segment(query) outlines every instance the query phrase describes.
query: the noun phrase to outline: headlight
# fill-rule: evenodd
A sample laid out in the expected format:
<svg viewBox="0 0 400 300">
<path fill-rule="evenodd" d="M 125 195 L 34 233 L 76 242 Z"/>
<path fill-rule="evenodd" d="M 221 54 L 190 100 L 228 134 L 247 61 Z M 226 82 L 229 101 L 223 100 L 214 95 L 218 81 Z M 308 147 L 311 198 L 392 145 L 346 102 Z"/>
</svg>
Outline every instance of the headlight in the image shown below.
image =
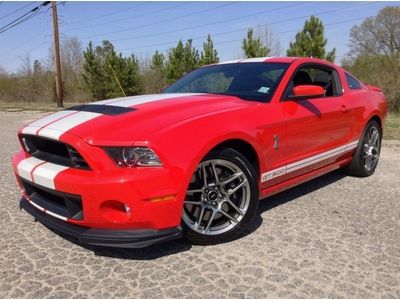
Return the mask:
<svg viewBox="0 0 400 300">
<path fill-rule="evenodd" d="M 147 147 L 105 147 L 105 150 L 108 154 L 115 162 L 119 167 L 149 166 L 163 166 L 159 158 L 155 152 L 151 149 Z"/>
</svg>

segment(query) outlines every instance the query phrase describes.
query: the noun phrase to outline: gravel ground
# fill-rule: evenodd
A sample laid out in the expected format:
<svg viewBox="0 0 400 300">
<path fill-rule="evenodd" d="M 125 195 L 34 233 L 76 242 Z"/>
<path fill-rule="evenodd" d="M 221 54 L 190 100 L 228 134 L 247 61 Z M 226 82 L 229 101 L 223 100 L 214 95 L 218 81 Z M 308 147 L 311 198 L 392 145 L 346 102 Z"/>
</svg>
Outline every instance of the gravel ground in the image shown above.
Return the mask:
<svg viewBox="0 0 400 300">
<path fill-rule="evenodd" d="M 400 142 L 384 142 L 380 163 L 376 172 L 372 177 L 362 179 L 347 177 L 337 171 L 262 201 L 256 220 L 244 237 L 229 243 L 210 247 L 192 246 L 181 240 L 140 250 L 112 249 L 80 246 L 51 232 L 25 212 L 18 209 L 20 194 L 11 171 L 10 156 L 19 149 L 16 131 L 22 122 L 37 117 L 38 113 L 20 112 L 0 112 L 0 157 L 3 162 L 0 166 L 1 183 L 0 202 L 0 297 L 23 298 L 111 298 L 118 297 L 141 298 L 188 297 L 209 298 L 244 297 L 259 298 L 277 297 L 326 298 L 400 298 Z"/>
</svg>

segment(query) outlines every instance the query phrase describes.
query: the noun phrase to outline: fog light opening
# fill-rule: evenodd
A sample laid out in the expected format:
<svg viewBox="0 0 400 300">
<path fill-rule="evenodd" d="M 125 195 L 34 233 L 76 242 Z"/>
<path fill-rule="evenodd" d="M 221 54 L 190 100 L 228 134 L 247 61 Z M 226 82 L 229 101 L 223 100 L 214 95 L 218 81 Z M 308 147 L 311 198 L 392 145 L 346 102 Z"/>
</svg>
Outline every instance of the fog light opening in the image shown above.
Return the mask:
<svg viewBox="0 0 400 300">
<path fill-rule="evenodd" d="M 131 208 L 125 203 L 121 202 L 117 200 L 107 200 L 100 205 L 100 210 L 102 217 L 108 221 L 115 223 L 124 223 L 128 222 L 131 217 Z"/>
</svg>

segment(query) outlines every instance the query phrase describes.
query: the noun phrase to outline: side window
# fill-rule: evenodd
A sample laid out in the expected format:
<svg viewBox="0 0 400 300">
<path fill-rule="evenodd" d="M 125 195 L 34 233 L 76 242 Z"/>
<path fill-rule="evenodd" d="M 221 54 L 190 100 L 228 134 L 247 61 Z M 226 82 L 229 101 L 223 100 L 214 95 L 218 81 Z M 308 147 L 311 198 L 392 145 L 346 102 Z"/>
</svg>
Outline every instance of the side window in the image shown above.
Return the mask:
<svg viewBox="0 0 400 300">
<path fill-rule="evenodd" d="M 347 73 L 345 73 L 346 78 L 348 86 L 350 89 L 355 90 L 361 89 L 361 85 L 359 81 L 349 74 Z"/>
<path fill-rule="evenodd" d="M 306 66 L 299 69 L 294 76 L 289 86 L 287 91 L 288 95 L 293 94 L 293 88 L 299 85 L 316 85 L 320 86 L 325 89 L 326 93 L 325 94 L 326 97 L 338 96 L 342 94 L 340 82 L 339 77 L 336 71 L 327 67 L 319 67 L 314 65 L 312 66 Z"/>
</svg>

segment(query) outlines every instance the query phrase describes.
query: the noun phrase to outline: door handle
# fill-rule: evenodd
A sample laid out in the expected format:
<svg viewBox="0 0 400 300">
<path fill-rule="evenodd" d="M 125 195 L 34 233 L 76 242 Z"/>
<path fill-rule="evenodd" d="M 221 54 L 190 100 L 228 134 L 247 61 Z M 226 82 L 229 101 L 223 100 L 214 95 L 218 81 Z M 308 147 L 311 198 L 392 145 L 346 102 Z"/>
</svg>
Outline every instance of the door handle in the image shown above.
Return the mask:
<svg viewBox="0 0 400 300">
<path fill-rule="evenodd" d="M 341 111 L 344 113 L 346 113 L 350 111 L 350 107 L 349 109 L 346 105 L 341 105 Z"/>
</svg>

